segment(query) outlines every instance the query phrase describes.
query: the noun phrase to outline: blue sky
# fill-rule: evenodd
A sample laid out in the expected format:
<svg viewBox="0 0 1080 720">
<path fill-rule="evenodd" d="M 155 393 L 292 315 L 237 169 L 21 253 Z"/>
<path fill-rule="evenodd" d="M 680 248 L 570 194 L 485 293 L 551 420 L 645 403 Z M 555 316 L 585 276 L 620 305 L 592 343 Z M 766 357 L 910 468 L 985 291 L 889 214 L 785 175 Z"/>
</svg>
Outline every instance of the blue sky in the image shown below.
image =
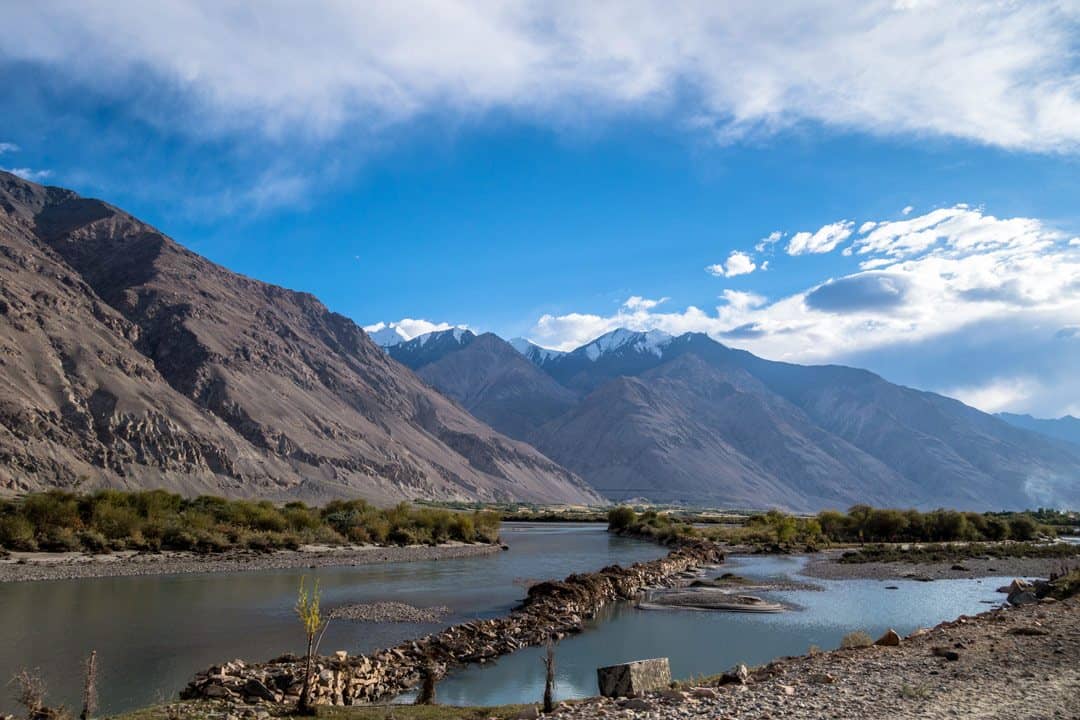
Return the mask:
<svg viewBox="0 0 1080 720">
<path fill-rule="evenodd" d="M 774 359 L 860 364 L 897 381 L 958 396 L 980 408 L 1051 415 L 1080 412 L 1080 207 L 1080 80 L 1077 73 L 1077 10 L 1069 3 L 1035 2 L 1016 6 L 925 2 L 811 3 L 763 15 L 746 6 L 595 3 L 588 6 L 468 3 L 316 5 L 302 18 L 285 7 L 223 3 L 79 4 L 44 2 L 10 9 L 0 41 L 0 166 L 107 200 L 156 225 L 186 245 L 233 270 L 313 294 L 363 325 L 397 322 L 410 334 L 448 322 L 567 348 L 617 326 L 699 331 Z"/>
</svg>

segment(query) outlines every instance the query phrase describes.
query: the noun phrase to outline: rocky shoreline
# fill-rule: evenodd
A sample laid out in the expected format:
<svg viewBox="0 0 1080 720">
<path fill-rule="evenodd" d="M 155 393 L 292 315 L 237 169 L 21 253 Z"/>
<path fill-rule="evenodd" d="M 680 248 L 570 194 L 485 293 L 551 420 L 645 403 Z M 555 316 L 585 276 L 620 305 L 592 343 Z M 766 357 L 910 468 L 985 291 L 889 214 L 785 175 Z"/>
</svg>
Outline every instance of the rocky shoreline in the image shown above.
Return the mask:
<svg viewBox="0 0 1080 720">
<path fill-rule="evenodd" d="M 523 648 L 582 631 L 582 623 L 610 602 L 637 599 L 645 589 L 671 586 L 686 582 L 686 573 L 706 565 L 723 563 L 723 555 L 714 543 L 696 542 L 680 546 L 665 557 L 625 568 L 615 565 L 593 573 L 571 575 L 564 580 L 542 582 L 532 586 L 522 604 L 508 616 L 455 625 L 435 634 L 366 656 L 350 657 L 343 651 L 317 659 L 313 694 L 316 705 L 359 705 L 390 699 L 418 685 L 425 672 L 441 678 L 450 668 L 470 663 L 484 663 Z M 293 705 L 298 701 L 303 679 L 303 663 L 300 657 L 287 655 L 259 665 L 236 661 L 217 666 L 198 674 L 180 695 L 185 699 L 223 699 Z"/>
<path fill-rule="evenodd" d="M 711 681 L 688 684 L 639 697 L 616 700 L 595 698 L 562 706 L 554 716 L 562 720 L 652 720 L 657 718 L 687 720 L 789 718 L 796 720 L 827 718 L 888 718 L 892 720 L 934 720 L 948 718 L 1071 720 L 1080 716 L 1080 597 L 1062 601 L 1044 600 L 1037 603 L 992 610 L 974 617 L 963 616 L 930 629 L 919 630 L 895 644 L 846 649 L 778 660 L 758 668 L 727 673 Z"/>
<path fill-rule="evenodd" d="M 971 558 L 955 562 L 929 563 L 889 562 L 845 563 L 837 562 L 843 551 L 832 550 L 811 555 L 801 574 L 815 578 L 835 580 L 860 579 L 898 580 L 910 579 L 923 580 L 956 579 L 983 577 L 1046 577 L 1067 567 L 1078 564 L 1076 559 L 1044 558 Z"/>
<path fill-rule="evenodd" d="M 423 545 L 407 546 L 303 546 L 299 549 L 267 552 L 235 551 L 213 554 L 167 551 L 155 553 L 143 553 L 131 551 L 96 555 L 81 553 L 11 553 L 7 558 L 0 558 L 0 582 L 16 582 L 110 577 L 202 573 L 235 572 L 272 569 L 308 568 L 465 558 L 498 553 L 502 546 L 494 544 L 468 544 L 455 542 L 432 546 Z"/>
</svg>

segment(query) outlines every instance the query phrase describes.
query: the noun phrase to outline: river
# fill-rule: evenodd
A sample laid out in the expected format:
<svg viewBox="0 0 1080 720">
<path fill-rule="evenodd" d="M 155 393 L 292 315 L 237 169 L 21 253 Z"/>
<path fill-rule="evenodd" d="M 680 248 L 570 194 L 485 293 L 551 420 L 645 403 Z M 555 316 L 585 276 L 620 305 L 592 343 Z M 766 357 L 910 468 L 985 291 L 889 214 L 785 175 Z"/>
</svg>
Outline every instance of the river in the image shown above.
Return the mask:
<svg viewBox="0 0 1080 720">
<path fill-rule="evenodd" d="M 301 570 L 273 570 L 235 573 L 113 578 L 0 584 L 0 678 L 8 678 L 22 668 L 38 668 L 49 688 L 49 700 L 77 708 L 81 689 L 81 662 L 92 649 L 98 651 L 101 712 L 115 713 L 172 698 L 197 671 L 227 659 L 265 660 L 287 651 L 301 652 L 303 639 L 292 609 Z M 625 604 L 605 609 L 583 634 L 563 640 L 558 649 L 558 693 L 561 698 L 594 695 L 596 666 L 655 656 L 670 656 L 675 677 L 721 672 L 737 662 L 760 663 L 781 655 L 804 653 L 812 644 L 828 650 L 852 629 L 878 633 L 891 626 L 902 632 L 990 607 L 986 602 L 1002 600 L 993 590 L 1007 579 L 937 581 L 933 582 L 814 581 L 825 589 L 771 594 L 801 609 L 777 615 L 739 615 L 693 611 L 647 611 Z M 503 535 L 511 550 L 487 557 L 308 570 L 321 581 L 325 609 L 348 602 L 395 600 L 422 607 L 445 604 L 453 613 L 442 622 L 427 624 L 332 622 L 321 647 L 325 653 L 341 649 L 357 654 L 430 633 L 450 624 L 508 613 L 523 597 L 528 580 L 561 578 L 569 574 L 661 557 L 666 549 L 650 543 L 609 535 L 600 524 L 504 524 Z M 498 704 L 539 699 L 543 672 L 539 650 L 532 647 L 493 663 L 458 670 L 439 684 L 439 701 L 456 704 Z M 735 559 L 730 567 L 747 576 L 797 575 L 803 558 L 760 557 Z M 0 712 L 14 712 L 9 691 L 0 695 Z"/>
<path fill-rule="evenodd" d="M 432 624 L 331 622 L 323 642 L 322 651 L 345 649 L 354 654 L 393 645 L 458 622 L 508 613 L 525 595 L 525 580 L 558 578 L 615 564 L 627 564 L 663 556 L 668 550 L 653 544 L 609 535 L 602 524 L 504 524 L 502 535 L 510 551 L 475 558 L 301 570 L 276 570 L 229 573 L 87 579 L 0 584 L 0 686 L 22 668 L 38 668 L 48 687 L 50 701 L 77 708 L 81 690 L 81 664 L 92 649 L 98 651 L 99 683 L 102 713 L 115 713 L 172 698 L 197 671 L 228 659 L 266 660 L 287 651 L 302 652 L 303 636 L 292 609 L 301 575 L 319 578 L 325 609 L 349 602 L 395 600 L 421 607 L 444 605 L 454 612 L 442 622 Z M 9 687 L 0 688 L 0 712 L 15 712 Z"/>
</svg>

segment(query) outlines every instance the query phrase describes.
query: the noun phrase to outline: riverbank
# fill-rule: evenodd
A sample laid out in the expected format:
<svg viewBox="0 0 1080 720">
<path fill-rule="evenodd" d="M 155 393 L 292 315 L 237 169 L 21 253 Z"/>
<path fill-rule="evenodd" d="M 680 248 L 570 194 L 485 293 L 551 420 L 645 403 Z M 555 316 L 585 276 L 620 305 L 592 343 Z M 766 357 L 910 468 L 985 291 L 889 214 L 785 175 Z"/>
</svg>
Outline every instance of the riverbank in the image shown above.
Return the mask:
<svg viewBox="0 0 1080 720">
<path fill-rule="evenodd" d="M 999 576 L 1022 577 L 1046 577 L 1065 568 L 1080 565 L 1080 558 L 1037 558 L 1033 557 L 967 558 L 956 562 L 914 563 L 905 561 L 846 563 L 838 562 L 845 550 L 830 550 L 813 554 L 802 571 L 804 575 L 816 578 L 834 580 L 870 579 L 887 580 L 917 579 L 924 580 L 958 579 Z"/>
<path fill-rule="evenodd" d="M 747 683 L 720 684 L 720 680 L 683 684 L 680 688 L 622 701 L 596 698 L 566 706 L 555 717 L 567 720 L 674 718 L 692 720 L 721 717 L 745 720 L 764 718 L 887 718 L 893 720 L 953 718 L 1072 719 L 1080 714 L 1080 602 L 1074 599 L 990 611 L 974 617 L 963 617 L 914 634 L 895 647 L 872 646 L 783 659 L 751 671 Z"/>
<path fill-rule="evenodd" d="M 911 634 L 896 646 L 869 646 L 780 659 L 747 672 L 745 683 L 732 682 L 736 673 L 677 684 L 673 689 L 617 700 L 597 697 L 561 704 L 551 717 L 563 720 L 653 720 L 657 719 L 708 720 L 721 717 L 737 720 L 847 718 L 859 717 L 910 720 L 954 718 L 1064 720 L 1080 717 L 1080 666 L 1074 662 L 1080 654 L 1080 597 L 1066 600 L 997 609 L 975 616 L 965 616 Z M 406 720 L 431 720 L 538 717 L 529 705 L 486 708 L 375 706 L 320 708 L 319 716 L 341 720 L 377 720 L 391 715 Z M 166 720 L 170 718 L 289 717 L 287 709 L 250 706 L 235 700 L 190 701 L 124 715 L 123 720 Z"/>
<path fill-rule="evenodd" d="M 50 580 L 199 573 L 220 573 L 274 569 L 311 568 L 466 558 L 498 553 L 502 547 L 497 544 L 469 544 L 458 542 L 450 542 L 438 545 L 385 546 L 367 545 L 303 545 L 295 550 L 279 550 L 264 552 L 237 550 L 211 554 L 202 554 L 183 551 L 163 551 L 154 553 L 130 551 L 118 551 L 106 554 L 38 552 L 12 552 L 8 557 L 0 558 L 0 583 Z"/>
</svg>

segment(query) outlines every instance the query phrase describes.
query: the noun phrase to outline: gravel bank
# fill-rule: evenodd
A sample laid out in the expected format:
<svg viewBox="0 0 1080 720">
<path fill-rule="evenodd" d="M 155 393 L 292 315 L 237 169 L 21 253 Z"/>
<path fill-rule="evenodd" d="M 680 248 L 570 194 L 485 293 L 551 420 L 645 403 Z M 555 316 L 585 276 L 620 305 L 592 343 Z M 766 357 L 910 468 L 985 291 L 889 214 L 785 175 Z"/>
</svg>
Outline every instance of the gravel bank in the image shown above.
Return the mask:
<svg viewBox="0 0 1080 720">
<path fill-rule="evenodd" d="M 356 603 L 333 608 L 329 614 L 329 618 L 369 622 L 437 623 L 451 613 L 450 608 L 443 606 L 422 608 L 399 602 L 378 602 L 374 603 Z"/>
<path fill-rule="evenodd" d="M 141 553 L 117 552 L 106 555 L 89 555 L 81 553 L 12 553 L 10 557 L 0 559 L 0 582 L 9 582 L 191 573 L 230 572 L 270 569 L 307 568 L 463 558 L 499 553 L 500 545 L 448 543 L 436 546 L 383 547 L 379 546 L 304 546 L 297 550 L 285 550 L 266 553 L 240 551 L 211 555 L 201 555 L 184 552 Z"/>
<path fill-rule="evenodd" d="M 965 559 L 956 563 L 919 563 L 897 562 L 837 563 L 842 551 L 826 551 L 811 556 L 801 573 L 811 577 L 840 580 L 849 579 L 939 579 L 1002 576 L 1025 577 L 1046 577 L 1066 566 L 1075 566 L 1079 561 L 1075 558 L 1066 559 L 1054 558 L 977 558 Z"/>
<path fill-rule="evenodd" d="M 903 641 L 899 647 L 869 647 L 780 660 L 753 671 L 748 685 L 703 685 L 623 700 L 593 699 L 563 707 L 554 717 L 560 720 L 594 720 L 598 718 L 637 720 L 759 719 L 880 718 L 902 720 L 958 718 L 1043 719 L 1077 720 L 1080 710 L 1080 598 L 1064 601 L 991 611 L 973 618 L 962 617 Z M 959 659 L 941 657 L 951 651 Z"/>
</svg>

